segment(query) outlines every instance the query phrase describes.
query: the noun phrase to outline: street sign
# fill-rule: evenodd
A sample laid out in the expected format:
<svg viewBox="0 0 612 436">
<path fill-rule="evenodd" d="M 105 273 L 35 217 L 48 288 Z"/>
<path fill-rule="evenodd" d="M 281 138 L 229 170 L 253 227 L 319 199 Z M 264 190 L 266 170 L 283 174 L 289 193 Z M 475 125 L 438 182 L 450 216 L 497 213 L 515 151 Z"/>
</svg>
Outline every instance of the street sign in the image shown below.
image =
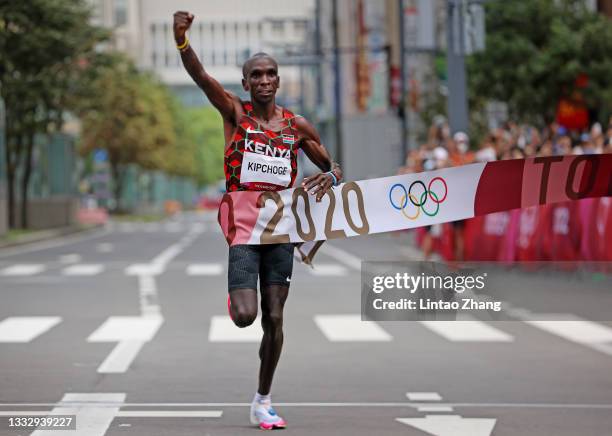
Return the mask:
<svg viewBox="0 0 612 436">
<path fill-rule="evenodd" d="M 463 54 L 468 55 L 485 49 L 485 13 L 484 6 L 481 4 L 472 3 L 468 1 L 462 4 L 463 28 L 464 33 L 463 37 L 464 49 Z"/>
<path fill-rule="evenodd" d="M 108 160 L 108 154 L 106 150 L 102 149 L 98 149 L 94 152 L 93 156 L 94 162 L 98 163 L 105 162 Z"/>
</svg>

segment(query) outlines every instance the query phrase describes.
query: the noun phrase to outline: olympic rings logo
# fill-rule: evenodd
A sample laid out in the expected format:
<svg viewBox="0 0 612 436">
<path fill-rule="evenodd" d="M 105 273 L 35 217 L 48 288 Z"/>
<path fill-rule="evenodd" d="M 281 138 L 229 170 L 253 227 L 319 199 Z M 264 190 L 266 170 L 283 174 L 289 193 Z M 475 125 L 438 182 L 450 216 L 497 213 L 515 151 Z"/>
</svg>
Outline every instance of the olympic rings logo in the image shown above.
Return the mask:
<svg viewBox="0 0 612 436">
<path fill-rule="evenodd" d="M 422 181 L 418 180 L 411 183 L 407 190 L 402 183 L 397 183 L 392 186 L 389 191 L 389 200 L 391 204 L 396 210 L 400 210 L 405 217 L 411 220 L 415 220 L 420 216 L 421 211 L 426 215 L 432 217 L 438 214 L 440 208 L 440 204 L 446 200 L 448 192 L 447 183 L 442 177 L 436 177 L 431 180 L 427 186 Z M 437 194 L 432 188 L 435 182 L 439 182 L 443 187 L 443 195 Z M 411 204 L 417 210 L 413 215 L 409 215 L 406 209 Z M 397 189 L 401 195 L 399 206 L 394 199 L 394 193 L 396 193 L 395 199 L 397 200 Z M 429 199 L 435 205 L 428 210 L 426 207 Z M 417 186 L 421 186 L 421 190 L 416 189 Z"/>
</svg>

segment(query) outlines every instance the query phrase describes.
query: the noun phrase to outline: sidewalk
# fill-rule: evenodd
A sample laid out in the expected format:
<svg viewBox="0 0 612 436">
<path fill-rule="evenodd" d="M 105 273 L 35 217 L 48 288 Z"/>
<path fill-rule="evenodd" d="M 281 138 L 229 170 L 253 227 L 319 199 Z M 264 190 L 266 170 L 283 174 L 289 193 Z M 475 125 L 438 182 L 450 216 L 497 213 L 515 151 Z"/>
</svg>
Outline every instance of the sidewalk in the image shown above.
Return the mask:
<svg viewBox="0 0 612 436">
<path fill-rule="evenodd" d="M 10 235 L 10 233 L 0 238 L 0 249 L 23 245 L 43 241 L 54 239 L 73 234 L 98 229 L 104 226 L 100 224 L 94 225 L 76 225 L 56 228 L 43 230 L 33 231 L 18 235 Z"/>
</svg>

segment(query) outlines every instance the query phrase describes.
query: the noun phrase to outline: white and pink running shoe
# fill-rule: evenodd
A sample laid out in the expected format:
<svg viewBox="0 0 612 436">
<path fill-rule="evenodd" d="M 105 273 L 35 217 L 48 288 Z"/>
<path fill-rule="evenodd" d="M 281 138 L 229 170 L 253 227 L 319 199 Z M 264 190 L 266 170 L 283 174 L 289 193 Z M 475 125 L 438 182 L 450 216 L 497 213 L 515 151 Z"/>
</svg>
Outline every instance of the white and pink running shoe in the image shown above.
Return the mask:
<svg viewBox="0 0 612 436">
<path fill-rule="evenodd" d="M 276 414 L 276 412 L 272 406 L 267 406 L 263 404 L 257 404 L 253 403 L 251 406 L 250 416 L 250 420 L 253 425 L 258 425 L 260 429 L 265 430 L 282 429 L 286 428 L 286 421 Z"/>
</svg>

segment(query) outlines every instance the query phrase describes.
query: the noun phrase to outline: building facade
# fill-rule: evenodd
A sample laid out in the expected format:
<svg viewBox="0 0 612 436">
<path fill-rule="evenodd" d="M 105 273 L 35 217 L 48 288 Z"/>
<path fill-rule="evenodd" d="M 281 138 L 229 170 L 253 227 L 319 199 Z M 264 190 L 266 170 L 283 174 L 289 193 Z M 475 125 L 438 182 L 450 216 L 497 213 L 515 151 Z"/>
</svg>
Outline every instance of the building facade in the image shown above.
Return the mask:
<svg viewBox="0 0 612 436">
<path fill-rule="evenodd" d="M 185 0 L 173 2 L 158 0 L 90 0 L 94 11 L 94 23 L 113 29 L 113 48 L 125 52 L 143 69 L 152 71 L 180 97 L 184 103 L 194 106 L 208 104 L 205 96 L 196 86 L 183 68 L 173 37 L 173 14 L 177 9 L 194 13 L 195 18 L 189 33 L 191 44 L 208 72 L 225 87 L 245 97 L 241 84 L 242 75 L 241 68 L 243 62 L 252 54 L 263 51 L 280 58 L 288 54 L 302 51 L 305 45 L 309 26 L 314 14 L 314 0 L 261 0 L 256 2 L 241 0 L 228 0 L 221 2 L 210 0 Z M 282 66 L 279 100 L 297 110 L 302 100 L 303 90 L 300 86 L 300 70 L 294 66 Z"/>
</svg>

